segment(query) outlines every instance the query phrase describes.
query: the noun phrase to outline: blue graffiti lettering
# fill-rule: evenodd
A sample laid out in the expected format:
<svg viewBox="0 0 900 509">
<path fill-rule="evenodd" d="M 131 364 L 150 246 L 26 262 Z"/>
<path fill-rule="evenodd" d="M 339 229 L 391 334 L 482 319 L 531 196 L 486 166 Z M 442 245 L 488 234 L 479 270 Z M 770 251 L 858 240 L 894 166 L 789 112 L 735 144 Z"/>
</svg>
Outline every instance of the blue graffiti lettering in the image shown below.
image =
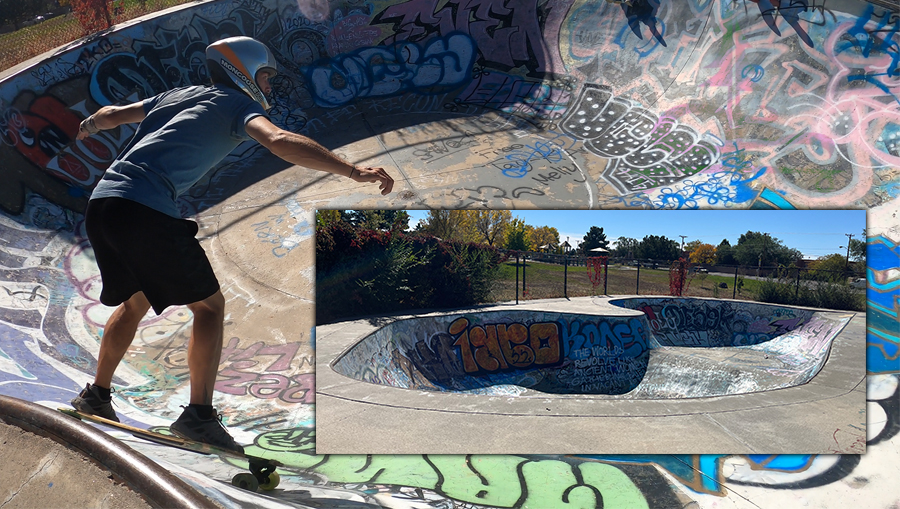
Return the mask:
<svg viewBox="0 0 900 509">
<path fill-rule="evenodd" d="M 359 98 L 392 96 L 410 92 L 433 94 L 444 92 L 462 85 L 471 80 L 472 68 L 477 51 L 473 39 L 466 34 L 456 33 L 445 37 L 431 40 L 423 47 L 416 43 L 400 42 L 384 47 L 367 47 L 326 60 L 304 68 L 313 97 L 318 105 L 329 108 L 339 107 Z"/>
</svg>

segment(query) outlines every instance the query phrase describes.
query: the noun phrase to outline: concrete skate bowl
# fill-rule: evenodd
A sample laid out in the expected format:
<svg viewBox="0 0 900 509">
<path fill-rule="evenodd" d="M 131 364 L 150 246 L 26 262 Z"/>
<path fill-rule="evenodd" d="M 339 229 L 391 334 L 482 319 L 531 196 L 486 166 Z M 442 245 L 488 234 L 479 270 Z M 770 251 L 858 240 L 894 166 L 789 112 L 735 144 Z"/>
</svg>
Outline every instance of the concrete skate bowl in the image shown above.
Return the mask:
<svg viewBox="0 0 900 509">
<path fill-rule="evenodd" d="M 647 318 L 650 333 L 651 365 L 641 385 L 628 396 L 637 398 L 696 397 L 749 393 L 801 385 L 815 377 L 827 360 L 832 344 L 853 317 L 853 313 L 824 311 L 758 303 L 708 299 L 636 297 L 610 300 L 610 305 L 641 311 Z"/>
<path fill-rule="evenodd" d="M 631 298 L 598 301 L 597 315 L 538 311 L 496 311 L 444 314 L 395 321 L 362 338 L 330 364 L 336 372 L 358 380 L 407 389 L 497 395 L 524 394 L 524 389 L 555 394 L 604 394 L 635 398 L 672 398 L 720 396 L 763 391 L 800 385 L 812 379 L 825 363 L 830 345 L 853 315 L 754 303 L 684 298 Z M 615 307 L 638 311 L 623 316 Z"/>
</svg>

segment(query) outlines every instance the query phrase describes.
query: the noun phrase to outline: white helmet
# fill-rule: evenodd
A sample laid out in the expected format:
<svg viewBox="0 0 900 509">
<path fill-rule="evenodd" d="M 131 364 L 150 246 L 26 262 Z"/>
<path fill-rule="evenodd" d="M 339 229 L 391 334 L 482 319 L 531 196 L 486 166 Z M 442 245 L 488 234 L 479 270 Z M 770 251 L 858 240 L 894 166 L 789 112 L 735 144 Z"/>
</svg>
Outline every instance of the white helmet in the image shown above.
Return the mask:
<svg viewBox="0 0 900 509">
<path fill-rule="evenodd" d="M 206 50 L 207 60 L 219 65 L 228 77 L 236 84 L 238 88 L 246 93 L 253 99 L 261 104 L 266 111 L 272 107 L 256 82 L 257 72 L 264 70 L 271 71 L 274 75 L 277 71 L 277 65 L 273 54 L 266 45 L 252 38 L 243 36 L 238 36 L 220 40 L 208 46 Z"/>
</svg>

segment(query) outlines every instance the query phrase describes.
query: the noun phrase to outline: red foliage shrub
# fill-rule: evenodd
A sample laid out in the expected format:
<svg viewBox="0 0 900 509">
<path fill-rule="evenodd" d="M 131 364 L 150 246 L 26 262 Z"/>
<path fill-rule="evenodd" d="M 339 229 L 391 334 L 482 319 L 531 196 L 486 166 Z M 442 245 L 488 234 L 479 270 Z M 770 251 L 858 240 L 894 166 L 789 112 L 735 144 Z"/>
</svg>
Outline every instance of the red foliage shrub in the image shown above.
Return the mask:
<svg viewBox="0 0 900 509">
<path fill-rule="evenodd" d="M 691 265 L 685 258 L 681 258 L 671 264 L 669 273 L 670 287 L 670 296 L 682 296 L 684 292 L 688 289 L 690 282 L 688 275 L 690 271 Z"/>
<path fill-rule="evenodd" d="M 107 0 L 69 0 L 74 14 L 83 28 L 85 35 L 105 30 L 111 26 L 112 22 L 108 8 Z"/>
</svg>

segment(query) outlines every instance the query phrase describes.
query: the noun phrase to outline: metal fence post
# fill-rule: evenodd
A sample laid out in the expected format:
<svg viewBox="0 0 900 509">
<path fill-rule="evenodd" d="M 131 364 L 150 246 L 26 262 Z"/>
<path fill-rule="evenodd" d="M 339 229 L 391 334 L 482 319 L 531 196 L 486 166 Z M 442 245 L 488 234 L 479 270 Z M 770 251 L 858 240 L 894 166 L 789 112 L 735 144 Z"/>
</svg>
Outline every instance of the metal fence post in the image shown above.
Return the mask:
<svg viewBox="0 0 900 509">
<path fill-rule="evenodd" d="M 527 253 L 523 253 L 522 274 L 522 281 L 523 297 L 523 301 L 526 297 L 527 292 L 526 277 L 527 257 Z"/>
<path fill-rule="evenodd" d="M 640 273 L 641 264 L 642 263 L 638 262 L 637 267 L 636 289 L 636 295 L 639 295 L 639 291 Z"/>
<path fill-rule="evenodd" d="M 518 306 L 519 302 L 519 254 L 520 253 L 516 252 L 516 274 L 515 297 L 516 303 Z"/>
<path fill-rule="evenodd" d="M 567 290 L 567 275 L 568 261 L 568 257 L 567 255 L 564 259 L 564 297 L 568 299 Z"/>
<path fill-rule="evenodd" d="M 796 285 L 795 292 L 795 300 L 797 300 L 799 296 L 800 278 L 800 269 L 798 266 L 797 271 Z"/>
<path fill-rule="evenodd" d="M 737 299 L 736 298 L 736 294 L 738 278 L 738 271 L 739 269 L 736 265 L 735 270 L 735 276 L 733 286 L 733 300 Z"/>
</svg>

